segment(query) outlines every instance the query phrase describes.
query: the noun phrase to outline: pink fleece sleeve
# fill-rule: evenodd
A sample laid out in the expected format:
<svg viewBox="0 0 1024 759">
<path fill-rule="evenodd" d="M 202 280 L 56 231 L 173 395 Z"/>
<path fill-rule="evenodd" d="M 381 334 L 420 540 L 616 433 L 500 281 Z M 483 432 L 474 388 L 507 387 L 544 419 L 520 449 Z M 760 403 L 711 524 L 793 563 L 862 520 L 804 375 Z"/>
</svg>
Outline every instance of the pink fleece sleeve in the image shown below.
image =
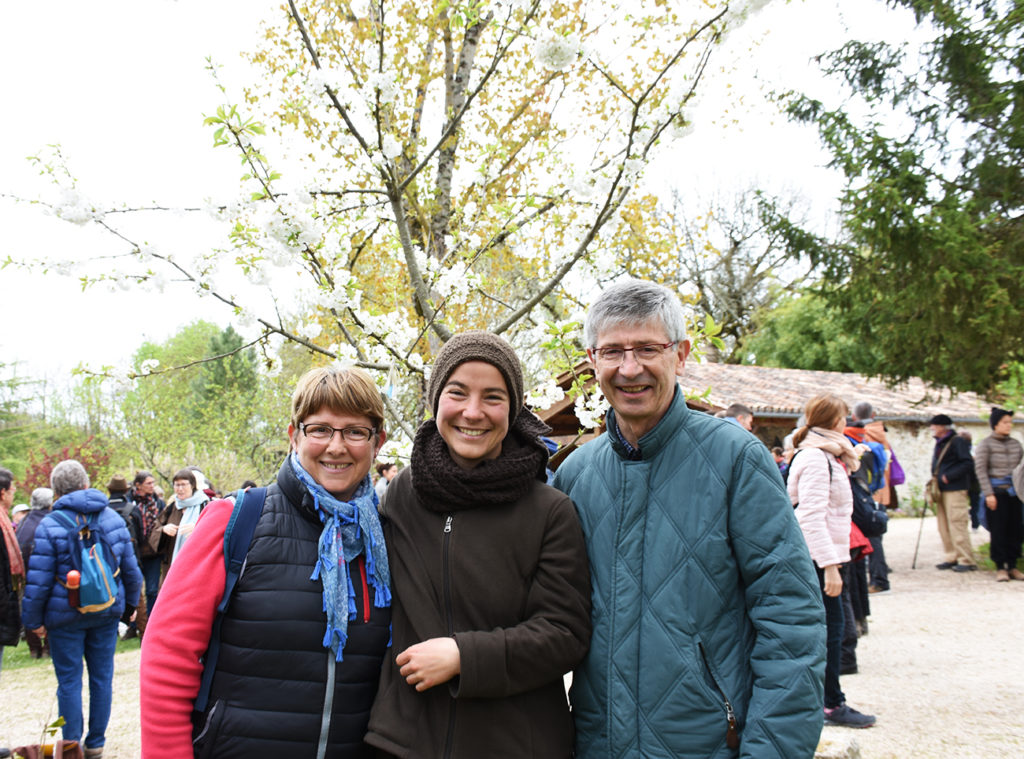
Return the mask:
<svg viewBox="0 0 1024 759">
<path fill-rule="evenodd" d="M 179 759 L 193 756 L 191 715 L 202 675 L 200 658 L 206 650 L 225 582 L 223 538 L 234 505 L 230 501 L 220 500 L 211 503 L 204 509 L 192 534 L 175 560 L 159 592 L 159 596 L 143 637 L 140 672 L 142 759 Z"/>
</svg>

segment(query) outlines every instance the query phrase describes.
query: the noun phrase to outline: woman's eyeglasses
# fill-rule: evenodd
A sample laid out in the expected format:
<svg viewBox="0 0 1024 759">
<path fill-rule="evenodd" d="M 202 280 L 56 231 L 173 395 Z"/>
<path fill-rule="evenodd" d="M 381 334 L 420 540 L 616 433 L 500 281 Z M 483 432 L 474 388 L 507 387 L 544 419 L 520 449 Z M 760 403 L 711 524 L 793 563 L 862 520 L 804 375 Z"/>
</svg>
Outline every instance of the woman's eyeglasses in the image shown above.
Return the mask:
<svg viewBox="0 0 1024 759">
<path fill-rule="evenodd" d="M 334 428 L 328 425 L 316 423 L 308 424 L 300 422 L 298 426 L 301 432 L 309 438 L 321 442 L 327 442 L 331 441 L 335 433 L 340 433 L 345 443 L 362 444 L 368 442 L 375 432 L 375 428 L 359 426 L 354 426 L 343 428 Z"/>
</svg>

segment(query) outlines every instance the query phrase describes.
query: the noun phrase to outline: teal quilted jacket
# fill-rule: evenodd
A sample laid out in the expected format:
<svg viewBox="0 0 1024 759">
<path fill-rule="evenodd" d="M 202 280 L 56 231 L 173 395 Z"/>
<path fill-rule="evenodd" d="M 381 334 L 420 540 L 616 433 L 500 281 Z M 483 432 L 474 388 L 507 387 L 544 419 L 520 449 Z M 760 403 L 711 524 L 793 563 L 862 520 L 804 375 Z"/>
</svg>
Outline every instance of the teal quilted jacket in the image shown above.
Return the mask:
<svg viewBox="0 0 1024 759">
<path fill-rule="evenodd" d="M 614 412 L 608 413 L 609 432 L 573 453 L 559 468 L 554 483 L 576 503 L 585 534 L 592 576 L 593 633 L 589 654 L 575 674 L 571 692 L 579 759 L 749 757 L 759 759 L 812 758 L 822 727 L 825 626 L 819 583 L 777 468 L 765 446 L 740 427 L 687 408 L 679 390 L 660 423 L 640 440 L 641 460 L 629 460 L 615 430 Z"/>
</svg>

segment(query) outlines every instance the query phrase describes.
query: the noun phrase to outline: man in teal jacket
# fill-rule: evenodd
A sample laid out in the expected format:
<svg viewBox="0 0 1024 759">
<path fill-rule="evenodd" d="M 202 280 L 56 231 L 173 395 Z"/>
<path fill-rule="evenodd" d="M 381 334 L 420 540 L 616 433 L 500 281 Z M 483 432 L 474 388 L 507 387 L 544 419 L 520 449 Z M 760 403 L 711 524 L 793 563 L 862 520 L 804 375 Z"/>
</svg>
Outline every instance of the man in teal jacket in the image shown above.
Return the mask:
<svg viewBox="0 0 1024 759">
<path fill-rule="evenodd" d="M 822 728 L 825 627 L 819 584 L 779 473 L 767 448 L 740 427 L 687 408 L 677 384 L 689 352 L 684 313 L 676 295 L 657 284 L 632 280 L 608 288 L 588 312 L 584 338 L 602 390 L 612 407 L 606 419 L 607 432 L 569 456 L 557 471 L 555 482 L 576 503 L 587 541 L 592 577 L 593 633 L 589 655 L 575 674 L 571 692 L 579 759 L 749 757 L 759 759 L 811 759 Z"/>
</svg>

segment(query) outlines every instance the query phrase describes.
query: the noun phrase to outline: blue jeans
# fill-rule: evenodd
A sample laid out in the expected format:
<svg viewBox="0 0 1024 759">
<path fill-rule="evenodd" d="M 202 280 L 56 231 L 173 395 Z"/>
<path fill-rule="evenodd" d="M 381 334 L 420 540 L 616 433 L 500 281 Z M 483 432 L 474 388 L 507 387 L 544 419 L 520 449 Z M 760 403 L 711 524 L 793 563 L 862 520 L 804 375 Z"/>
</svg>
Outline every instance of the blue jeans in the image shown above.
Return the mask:
<svg viewBox="0 0 1024 759">
<path fill-rule="evenodd" d="M 62 732 L 64 740 L 81 741 L 83 729 L 82 702 L 82 666 L 83 656 L 88 669 L 90 701 L 89 720 L 89 732 L 83 744 L 88 748 L 96 748 L 105 745 L 105 732 L 111 713 L 114 656 L 117 640 L 118 619 L 105 618 L 90 627 L 77 626 L 48 629 L 47 636 L 50 644 L 51 656 L 58 683 L 57 693 L 59 710 L 65 721 Z"/>
<path fill-rule="evenodd" d="M 147 607 L 147 614 L 151 614 L 155 604 L 159 588 L 162 564 L 163 560 L 162 556 L 142 557 L 140 567 L 143 577 L 145 588 Z"/>
<path fill-rule="evenodd" d="M 824 706 L 830 709 L 838 706 L 845 702 L 845 696 L 840 688 L 839 682 L 844 621 L 844 616 L 842 596 L 830 597 L 824 593 L 824 570 L 816 567 L 821 588 L 826 617 L 826 664 L 824 684 Z"/>
</svg>

